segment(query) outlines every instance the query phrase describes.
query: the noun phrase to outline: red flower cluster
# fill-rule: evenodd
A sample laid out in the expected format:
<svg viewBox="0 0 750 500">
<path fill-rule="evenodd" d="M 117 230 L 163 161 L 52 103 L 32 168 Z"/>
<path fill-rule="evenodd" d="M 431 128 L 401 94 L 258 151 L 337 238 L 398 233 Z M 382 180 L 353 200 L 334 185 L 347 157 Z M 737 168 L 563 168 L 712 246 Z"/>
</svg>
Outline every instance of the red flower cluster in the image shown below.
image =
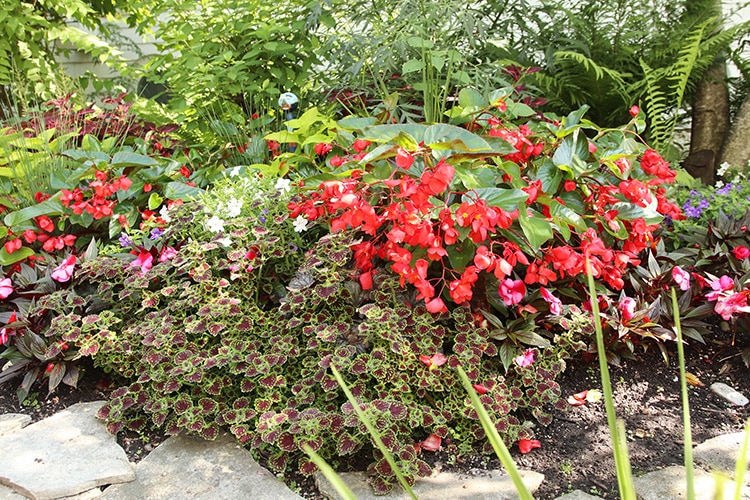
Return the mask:
<svg viewBox="0 0 750 500">
<path fill-rule="evenodd" d="M 97 171 L 95 175 L 96 179 L 83 189 L 79 188 L 75 188 L 72 192 L 66 189 L 62 189 L 60 199 L 63 205 L 72 209 L 73 213 L 79 215 L 85 211 L 93 216 L 96 220 L 112 215 L 115 204 L 115 200 L 109 198 L 119 190 L 127 191 L 133 182 L 124 175 L 115 179 L 111 182 L 107 181 L 108 176 L 107 172 L 101 171 Z"/>
</svg>

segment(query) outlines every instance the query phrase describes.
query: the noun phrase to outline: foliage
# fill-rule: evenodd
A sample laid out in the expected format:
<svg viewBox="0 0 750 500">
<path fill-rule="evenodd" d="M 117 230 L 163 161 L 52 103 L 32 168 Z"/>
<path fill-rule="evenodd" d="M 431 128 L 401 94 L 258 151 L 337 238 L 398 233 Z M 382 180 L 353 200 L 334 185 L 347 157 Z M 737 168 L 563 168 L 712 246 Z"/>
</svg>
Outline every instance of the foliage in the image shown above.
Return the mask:
<svg viewBox="0 0 750 500">
<path fill-rule="evenodd" d="M 49 335 L 60 335 L 108 371 L 134 381 L 118 390 L 102 412 L 113 432 L 125 426 L 138 429 L 150 421 L 172 433 L 184 428 L 212 438 L 223 425 L 254 450 L 270 455 L 270 462 L 281 471 L 298 458 L 305 443 L 326 459 L 373 449 L 365 429 L 361 427 L 327 368 L 334 363 L 345 375 L 364 410 L 373 417 L 384 441 L 410 479 L 430 472 L 414 447 L 432 433 L 451 440 L 465 452 L 485 437 L 452 369 L 458 362 L 470 366 L 469 377 L 487 390 L 482 397 L 498 423 L 498 429 L 509 442 L 529 435 L 518 414 L 530 411 L 545 422 L 552 404 L 560 397 L 554 380 L 577 345 L 564 337 L 553 347 L 537 352 L 533 367 L 510 367 L 505 376 L 495 343 L 467 309 L 459 308 L 451 315 L 438 320 L 415 302 L 413 293 L 400 289 L 397 277 L 379 274 L 372 289 L 364 292 L 351 278 L 352 234 L 340 233 L 317 238 L 312 227 L 299 236 L 287 213 L 270 213 L 283 208 L 283 181 L 275 192 L 259 196 L 247 189 L 241 214 L 218 224 L 212 215 L 189 203 L 169 211 L 171 222 L 162 235 L 164 243 L 144 257 L 139 256 L 129 264 L 112 255 L 85 264 L 76 275 L 76 289 L 45 297 L 46 308 L 68 308 L 50 327 Z M 389 489 L 395 477 L 374 449 L 371 471 L 381 492 Z M 303 458 L 298 467 L 309 473 L 313 466 Z M 177 251 L 159 259 L 169 246 Z M 71 308 L 71 296 L 82 299 Z M 261 222 L 262 211 L 269 210 L 268 218 Z"/>
<path fill-rule="evenodd" d="M 144 74 L 149 80 L 167 86 L 171 109 L 180 113 L 187 132 L 207 133 L 215 120 L 226 124 L 219 127 L 237 127 L 245 131 L 259 127 L 257 119 L 277 109 L 277 98 L 286 90 L 302 94 L 308 85 L 311 66 L 316 62 L 312 52 L 317 44 L 313 31 L 317 19 L 310 4 L 294 0 L 280 4 L 235 1 L 216 4 L 183 0 L 175 0 L 167 2 L 139 1 L 131 5 L 131 22 L 139 21 L 138 28 L 141 33 L 153 35 L 158 52 L 146 65 Z"/>
<path fill-rule="evenodd" d="M 16 105 L 18 96 L 14 95 L 14 86 L 28 84 L 33 85 L 33 96 L 44 100 L 60 96 L 62 90 L 54 86 L 58 63 L 57 56 L 72 49 L 85 52 L 100 63 L 116 62 L 120 53 L 97 36 L 74 25 L 71 20 L 76 21 L 89 30 L 105 30 L 100 16 L 114 12 L 119 3 L 115 0 L 96 1 L 72 0 L 54 0 L 41 3 L 22 0 L 3 0 L 1 4 L 0 29 L 4 35 L 0 40 L 0 117 L 7 118 L 14 114 L 9 108 Z"/>
</svg>

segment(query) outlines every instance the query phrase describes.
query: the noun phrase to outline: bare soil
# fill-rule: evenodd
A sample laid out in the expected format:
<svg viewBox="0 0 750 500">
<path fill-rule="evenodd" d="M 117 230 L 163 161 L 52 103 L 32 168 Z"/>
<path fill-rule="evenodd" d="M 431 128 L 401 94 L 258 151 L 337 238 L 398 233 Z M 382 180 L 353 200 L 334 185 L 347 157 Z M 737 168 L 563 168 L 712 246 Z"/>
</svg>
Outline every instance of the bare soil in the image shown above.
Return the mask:
<svg viewBox="0 0 750 500">
<path fill-rule="evenodd" d="M 625 421 L 630 458 L 634 476 L 664 467 L 683 463 L 683 419 L 676 352 L 670 352 L 668 364 L 655 345 L 634 360 L 624 361 L 620 367 L 610 366 L 617 416 Z M 535 496 L 540 499 L 553 499 L 576 488 L 606 498 L 617 498 L 617 484 L 604 403 L 599 401 L 557 412 L 551 425 L 534 429 L 542 447 L 522 456 L 515 447 L 511 450 L 518 466 L 545 474 L 545 480 Z M 732 407 L 711 392 L 709 386 L 715 382 L 725 382 L 750 398 L 750 370 L 742 362 L 739 351 L 748 341 L 747 334 L 730 342 L 700 345 L 687 349 L 687 368 L 704 386 L 690 386 L 691 429 L 694 445 L 721 434 L 740 431 L 750 416 L 750 407 Z M 15 395 L 15 381 L 0 387 L 0 413 L 25 413 L 37 421 L 78 402 L 106 399 L 111 387 L 104 375 L 89 367 L 77 390 L 63 387 L 47 398 L 45 390 L 32 396 L 25 405 L 19 405 Z M 601 388 L 597 362 L 570 361 L 560 382 L 564 397 L 586 390 Z M 425 458 L 436 468 L 482 475 L 486 470 L 500 468 L 498 460 L 485 457 L 456 457 L 447 448 Z M 159 430 L 140 433 L 121 433 L 117 439 L 132 461 L 137 462 L 166 438 Z M 311 479 L 293 475 L 286 478 L 294 483 L 305 498 L 322 499 Z"/>
</svg>

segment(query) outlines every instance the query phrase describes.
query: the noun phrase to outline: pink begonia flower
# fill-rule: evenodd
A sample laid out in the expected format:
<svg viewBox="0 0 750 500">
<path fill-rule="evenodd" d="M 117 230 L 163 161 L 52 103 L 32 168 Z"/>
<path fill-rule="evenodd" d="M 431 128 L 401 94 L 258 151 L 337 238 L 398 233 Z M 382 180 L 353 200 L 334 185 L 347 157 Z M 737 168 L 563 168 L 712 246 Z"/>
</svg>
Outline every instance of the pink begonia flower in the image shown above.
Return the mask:
<svg viewBox="0 0 750 500">
<path fill-rule="evenodd" d="M 733 256 L 734 255 L 738 260 L 742 260 L 747 258 L 750 257 L 750 248 L 749 248 L 745 246 L 738 246 L 732 249 Z"/>
<path fill-rule="evenodd" d="M 542 297 L 549 305 L 550 313 L 554 315 L 560 315 L 562 312 L 562 303 L 560 299 L 556 297 L 544 287 L 541 287 L 540 290 Z"/>
<path fill-rule="evenodd" d="M 514 358 L 514 363 L 520 367 L 525 367 L 533 364 L 535 357 L 535 352 L 531 349 L 527 349 L 524 353 Z"/>
<path fill-rule="evenodd" d="M 500 297 L 506 305 L 514 305 L 520 303 L 524 297 L 526 292 L 526 286 L 522 280 L 513 280 L 509 278 L 508 279 L 502 280 L 498 288 L 498 293 Z"/>
<path fill-rule="evenodd" d="M 4 299 L 11 295 L 14 291 L 12 287 L 12 282 L 10 278 L 5 278 L 0 281 L 0 299 Z"/>
<path fill-rule="evenodd" d="M 74 268 L 76 262 L 76 258 L 73 254 L 67 258 L 57 267 L 53 271 L 51 275 L 52 279 L 59 282 L 66 282 L 70 280 L 73 274 Z"/>
<path fill-rule="evenodd" d="M 633 318 L 635 310 L 636 305 L 636 301 L 631 297 L 623 296 L 618 303 L 618 308 L 621 312 L 621 316 L 623 321 L 628 321 Z"/>
<path fill-rule="evenodd" d="M 169 246 L 162 250 L 159 256 L 159 262 L 164 262 L 170 260 L 176 256 L 177 252 L 173 247 Z"/>
<path fill-rule="evenodd" d="M 672 275 L 673 279 L 680 289 L 684 291 L 688 290 L 690 287 L 690 274 L 678 266 L 675 266 L 672 270 Z"/>
<path fill-rule="evenodd" d="M 142 250 L 137 257 L 137 258 L 130 263 L 130 267 L 141 267 L 141 274 L 145 274 L 147 272 L 152 268 L 153 264 L 153 257 L 149 251 Z"/>
</svg>

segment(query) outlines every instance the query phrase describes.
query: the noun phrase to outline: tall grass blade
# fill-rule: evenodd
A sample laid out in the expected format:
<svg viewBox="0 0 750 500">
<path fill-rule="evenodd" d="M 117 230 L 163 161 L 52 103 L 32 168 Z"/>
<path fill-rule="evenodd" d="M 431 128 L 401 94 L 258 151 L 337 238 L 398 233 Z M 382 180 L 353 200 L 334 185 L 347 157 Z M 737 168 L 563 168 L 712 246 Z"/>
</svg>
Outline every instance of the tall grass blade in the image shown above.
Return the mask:
<svg viewBox="0 0 750 500">
<path fill-rule="evenodd" d="M 473 406 L 477 412 L 481 423 L 486 434 L 495 452 L 505 468 L 508 472 L 515 487 L 519 495 L 522 500 L 533 500 L 533 497 L 527 488 L 508 450 L 503 441 L 500 437 L 488 413 L 479 399 L 464 370 L 459 366 L 457 370 L 462 383 L 470 398 Z"/>
<path fill-rule="evenodd" d="M 414 500 L 418 500 L 416 496 L 397 465 L 392 455 L 384 444 L 379 433 L 370 420 L 361 408 L 342 378 L 340 374 L 332 363 L 330 368 L 339 385 L 352 405 L 359 419 L 366 427 L 376 445 L 381 452 L 395 474 L 404 491 Z"/>
<path fill-rule="evenodd" d="M 332 485 L 344 500 L 357 500 L 356 496 L 337 473 L 327 464 L 325 460 L 321 457 L 308 445 L 304 445 L 303 449 Z"/>
<path fill-rule="evenodd" d="M 616 420 L 615 408 L 605 349 L 596 289 L 588 255 L 586 255 L 586 270 L 592 314 L 594 319 L 597 347 L 604 398 L 607 417 L 612 443 L 620 496 L 621 500 L 635 500 L 636 496 L 634 488 L 623 426 L 622 437 L 620 434 Z"/>
<path fill-rule="evenodd" d="M 742 447 L 740 449 L 738 458 L 735 465 L 735 487 L 734 500 L 740 500 L 745 479 L 744 479 L 747 472 L 748 456 L 748 450 L 750 446 L 750 417 L 746 423 L 744 433 L 744 438 Z"/>
<path fill-rule="evenodd" d="M 686 376 L 684 350 L 678 303 L 675 289 L 671 288 L 671 295 L 672 307 L 677 340 L 678 361 L 679 365 L 683 413 L 684 441 L 684 460 L 686 471 L 687 495 L 687 500 L 695 500 L 693 452 L 692 439 L 690 413 L 687 382 Z"/>
</svg>

